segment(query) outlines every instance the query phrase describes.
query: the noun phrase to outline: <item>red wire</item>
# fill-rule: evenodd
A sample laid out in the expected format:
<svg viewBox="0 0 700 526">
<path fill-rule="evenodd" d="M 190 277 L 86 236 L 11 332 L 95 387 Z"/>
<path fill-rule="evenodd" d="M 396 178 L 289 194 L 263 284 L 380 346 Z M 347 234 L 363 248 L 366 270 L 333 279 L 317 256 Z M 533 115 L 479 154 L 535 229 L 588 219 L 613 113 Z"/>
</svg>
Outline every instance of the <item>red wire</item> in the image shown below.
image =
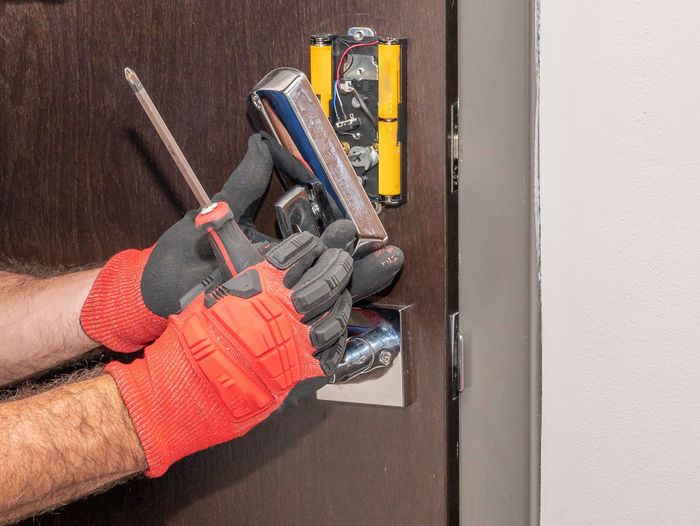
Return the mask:
<svg viewBox="0 0 700 526">
<path fill-rule="evenodd" d="M 334 93 L 334 97 L 337 96 L 337 87 L 339 86 L 340 76 L 340 72 L 345 59 L 348 53 L 353 49 L 360 47 L 371 46 L 379 43 L 378 39 L 374 41 L 365 43 L 360 43 L 349 46 L 343 53 L 340 58 L 338 65 L 336 76 L 336 93 Z M 308 172 L 314 173 L 310 166 L 304 158 L 300 154 L 294 156 L 310 171 Z"/>
<path fill-rule="evenodd" d="M 346 56 L 353 49 L 360 47 L 370 46 L 378 44 L 380 42 L 377 40 L 365 43 L 360 43 L 349 46 L 343 53 L 340 58 L 337 69 L 336 76 L 336 92 L 338 88 L 340 80 L 340 72 Z"/>
</svg>

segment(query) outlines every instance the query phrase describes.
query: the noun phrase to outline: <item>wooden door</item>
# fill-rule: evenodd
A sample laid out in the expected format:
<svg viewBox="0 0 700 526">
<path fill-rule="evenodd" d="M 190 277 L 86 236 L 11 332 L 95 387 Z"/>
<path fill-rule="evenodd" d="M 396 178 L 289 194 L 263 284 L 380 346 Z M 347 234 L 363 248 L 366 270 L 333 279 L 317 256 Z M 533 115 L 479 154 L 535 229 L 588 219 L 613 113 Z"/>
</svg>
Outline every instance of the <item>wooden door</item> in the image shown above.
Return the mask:
<svg viewBox="0 0 700 526">
<path fill-rule="evenodd" d="M 451 39 L 456 17 L 454 2 L 424 0 L 353 1 L 303 0 L 295 1 L 47 0 L 46 2 L 0 1 L 0 244 L 3 256 L 27 263 L 72 266 L 103 260 L 122 248 L 149 246 L 183 211 L 197 205 L 123 79 L 123 66 L 130 65 L 139 73 L 207 190 L 215 191 L 242 157 L 251 128 L 246 118 L 245 94 L 266 73 L 279 65 L 307 69 L 308 36 L 315 32 L 342 32 L 352 25 L 367 25 L 382 33 L 409 37 L 408 111 L 410 140 L 408 204 L 381 214 L 392 241 L 406 252 L 406 265 L 398 283 L 382 300 L 395 304 L 413 304 L 411 335 L 413 404 L 404 409 L 346 405 L 309 400 L 237 440 L 181 461 L 159 480 L 138 479 L 41 517 L 40 524 L 281 524 L 390 524 L 413 525 L 445 524 L 454 519 L 456 481 L 454 409 L 448 393 L 449 370 L 446 322 L 449 301 L 454 302 L 448 208 L 455 201 L 447 193 L 446 148 L 448 98 L 453 96 L 456 44 Z"/>
</svg>

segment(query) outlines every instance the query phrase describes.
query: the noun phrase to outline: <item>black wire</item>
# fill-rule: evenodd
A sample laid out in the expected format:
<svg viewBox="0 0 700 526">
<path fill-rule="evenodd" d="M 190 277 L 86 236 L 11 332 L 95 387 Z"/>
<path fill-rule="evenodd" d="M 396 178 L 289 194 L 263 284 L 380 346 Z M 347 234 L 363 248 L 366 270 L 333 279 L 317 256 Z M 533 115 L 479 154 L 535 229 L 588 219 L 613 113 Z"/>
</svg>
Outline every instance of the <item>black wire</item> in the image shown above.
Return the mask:
<svg viewBox="0 0 700 526">
<path fill-rule="evenodd" d="M 377 120 L 374 116 L 370 111 L 361 95 L 357 90 L 357 89 L 351 86 L 351 91 L 354 95 L 360 105 L 362 110 L 369 119 L 372 124 L 376 128 L 377 126 Z"/>
</svg>

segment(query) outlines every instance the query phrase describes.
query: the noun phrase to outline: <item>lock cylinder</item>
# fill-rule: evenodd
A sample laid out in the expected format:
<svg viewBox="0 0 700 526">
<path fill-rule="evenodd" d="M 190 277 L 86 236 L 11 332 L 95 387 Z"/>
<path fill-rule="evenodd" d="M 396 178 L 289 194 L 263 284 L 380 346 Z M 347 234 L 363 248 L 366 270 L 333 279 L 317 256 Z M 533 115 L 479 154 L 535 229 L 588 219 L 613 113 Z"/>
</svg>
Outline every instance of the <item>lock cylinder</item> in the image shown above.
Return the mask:
<svg viewBox="0 0 700 526">
<path fill-rule="evenodd" d="M 330 103 L 332 95 L 332 78 L 333 80 L 332 65 L 333 61 L 332 56 L 332 36 L 327 34 L 318 34 L 312 36 L 310 40 L 310 81 L 313 90 L 320 102 L 326 117 L 330 117 Z"/>
</svg>

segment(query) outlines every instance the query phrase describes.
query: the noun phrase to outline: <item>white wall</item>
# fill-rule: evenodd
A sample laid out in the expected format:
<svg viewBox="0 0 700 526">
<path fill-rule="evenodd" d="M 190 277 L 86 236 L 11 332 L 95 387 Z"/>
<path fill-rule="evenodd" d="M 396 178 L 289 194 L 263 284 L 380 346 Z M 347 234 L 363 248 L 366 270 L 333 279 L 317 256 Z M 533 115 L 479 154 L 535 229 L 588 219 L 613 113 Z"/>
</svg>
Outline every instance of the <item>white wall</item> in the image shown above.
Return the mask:
<svg viewBox="0 0 700 526">
<path fill-rule="evenodd" d="M 572 1 L 541 0 L 541 171 L 543 344 L 542 525 L 659 525 L 700 524 L 700 1 L 604 0 Z"/>
</svg>

